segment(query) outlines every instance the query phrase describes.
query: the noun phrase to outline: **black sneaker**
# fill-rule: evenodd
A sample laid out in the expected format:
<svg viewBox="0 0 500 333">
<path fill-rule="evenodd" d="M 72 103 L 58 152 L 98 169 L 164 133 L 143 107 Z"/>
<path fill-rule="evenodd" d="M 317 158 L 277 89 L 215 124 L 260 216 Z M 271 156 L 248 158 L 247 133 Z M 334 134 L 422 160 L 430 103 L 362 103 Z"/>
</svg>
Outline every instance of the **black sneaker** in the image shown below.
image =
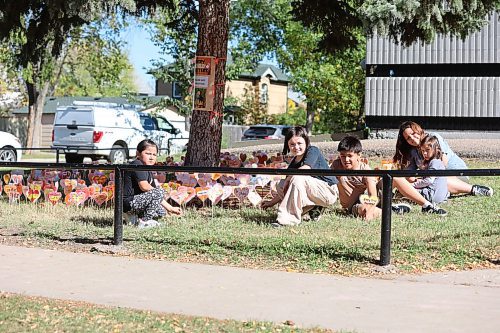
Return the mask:
<svg viewBox="0 0 500 333">
<path fill-rule="evenodd" d="M 410 205 L 403 203 L 399 203 L 401 204 L 392 204 L 391 208 L 393 213 L 401 215 L 404 214 L 408 213 L 412 210 L 411 209 Z"/>
<path fill-rule="evenodd" d="M 485 186 L 481 185 L 473 185 L 472 187 L 471 194 L 475 196 L 493 196 L 493 189 L 490 187 Z"/>
<path fill-rule="evenodd" d="M 322 214 L 325 210 L 325 207 L 321 206 L 314 206 L 309 212 L 309 214 L 311 221 L 319 221 L 321 218 Z"/>
<path fill-rule="evenodd" d="M 422 211 L 423 213 L 434 214 L 442 216 L 446 216 L 448 214 L 447 211 L 434 205 L 430 205 L 426 207 L 422 207 Z"/>
</svg>

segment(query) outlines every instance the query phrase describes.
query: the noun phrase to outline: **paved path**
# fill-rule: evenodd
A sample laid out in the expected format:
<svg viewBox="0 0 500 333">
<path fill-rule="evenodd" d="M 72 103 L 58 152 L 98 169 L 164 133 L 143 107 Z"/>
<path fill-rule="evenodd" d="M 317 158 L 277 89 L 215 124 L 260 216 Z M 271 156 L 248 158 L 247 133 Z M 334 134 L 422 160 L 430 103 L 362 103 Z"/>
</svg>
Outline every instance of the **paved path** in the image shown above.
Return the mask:
<svg viewBox="0 0 500 333">
<path fill-rule="evenodd" d="M 394 279 L 371 279 L 244 269 L 228 267 L 155 261 L 27 248 L 0 245 L 0 291 L 55 298 L 84 301 L 99 304 L 226 319 L 247 320 L 253 319 L 280 322 L 291 320 L 301 327 L 319 326 L 339 330 L 355 330 L 359 332 L 500 332 L 500 269 L 398 277 Z"/>
</svg>

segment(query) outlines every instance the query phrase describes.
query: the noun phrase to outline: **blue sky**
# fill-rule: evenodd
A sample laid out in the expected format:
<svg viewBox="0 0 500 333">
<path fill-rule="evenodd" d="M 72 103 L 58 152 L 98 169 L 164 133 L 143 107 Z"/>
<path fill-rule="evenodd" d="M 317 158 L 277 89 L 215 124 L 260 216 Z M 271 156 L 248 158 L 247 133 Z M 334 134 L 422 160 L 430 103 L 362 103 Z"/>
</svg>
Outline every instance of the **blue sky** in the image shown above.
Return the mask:
<svg viewBox="0 0 500 333">
<path fill-rule="evenodd" d="M 150 60 L 158 58 L 160 49 L 151 42 L 148 31 L 144 28 L 140 26 L 131 24 L 126 30 L 121 33 L 123 40 L 127 42 L 126 51 L 128 52 L 129 58 L 134 67 L 137 78 L 136 82 L 140 89 L 140 92 L 146 92 L 145 89 L 149 89 L 148 93 L 154 93 L 154 78 L 150 75 L 146 74 L 147 70 L 145 69 L 150 67 Z"/>
</svg>

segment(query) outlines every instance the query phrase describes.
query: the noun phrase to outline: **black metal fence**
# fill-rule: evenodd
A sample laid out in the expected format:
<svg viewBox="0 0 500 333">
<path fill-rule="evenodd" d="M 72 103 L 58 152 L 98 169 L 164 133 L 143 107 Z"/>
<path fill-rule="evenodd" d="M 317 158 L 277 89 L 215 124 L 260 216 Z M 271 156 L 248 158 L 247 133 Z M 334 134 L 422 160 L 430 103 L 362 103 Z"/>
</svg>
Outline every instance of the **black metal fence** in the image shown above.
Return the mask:
<svg viewBox="0 0 500 333">
<path fill-rule="evenodd" d="M 374 176 L 381 177 L 383 186 L 381 228 L 380 258 L 379 265 L 385 266 L 390 264 L 391 252 L 391 229 L 392 181 L 394 177 L 451 176 L 500 176 L 500 169 L 474 169 L 452 170 L 347 170 L 291 169 L 253 168 L 230 168 L 187 166 L 149 166 L 115 165 L 74 164 L 60 163 L 40 163 L 18 162 L 0 162 L 0 168 L 53 169 L 103 170 L 113 170 L 115 174 L 114 237 L 114 245 L 121 245 L 123 241 L 123 179 L 125 171 L 134 170 L 159 171 L 170 173 L 180 172 L 193 173 L 247 174 L 277 175 L 342 176 Z"/>
</svg>

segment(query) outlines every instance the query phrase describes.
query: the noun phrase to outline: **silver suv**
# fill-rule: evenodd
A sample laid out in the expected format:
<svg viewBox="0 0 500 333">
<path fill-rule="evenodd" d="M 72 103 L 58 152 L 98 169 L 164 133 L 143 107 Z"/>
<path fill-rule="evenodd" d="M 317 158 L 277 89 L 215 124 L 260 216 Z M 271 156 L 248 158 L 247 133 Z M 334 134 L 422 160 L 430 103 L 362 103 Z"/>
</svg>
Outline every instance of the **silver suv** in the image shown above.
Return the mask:
<svg viewBox="0 0 500 333">
<path fill-rule="evenodd" d="M 292 126 L 284 125 L 251 125 L 243 134 L 242 141 L 250 140 L 269 139 L 283 139 L 288 131 Z"/>
</svg>

